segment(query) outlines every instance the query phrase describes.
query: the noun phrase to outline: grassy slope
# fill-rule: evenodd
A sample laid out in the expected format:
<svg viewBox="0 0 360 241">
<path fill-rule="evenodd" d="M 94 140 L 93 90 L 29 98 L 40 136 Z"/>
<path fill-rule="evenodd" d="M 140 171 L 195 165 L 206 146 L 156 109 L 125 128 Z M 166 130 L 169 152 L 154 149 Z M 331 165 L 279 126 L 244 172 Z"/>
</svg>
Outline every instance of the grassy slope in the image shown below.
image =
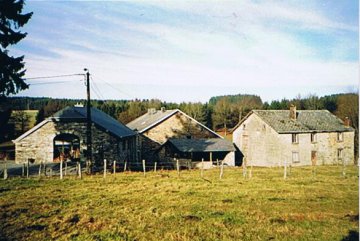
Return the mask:
<svg viewBox="0 0 360 241">
<path fill-rule="evenodd" d="M 217 169 L 205 171 L 204 176 L 208 181 L 201 179 L 199 170 L 181 172 L 180 179 L 175 172 L 167 172 L 149 173 L 145 179 L 141 173 L 118 173 L 116 177 L 109 175 L 105 181 L 99 176 L 86 177 L 82 180 L 76 180 L 73 176 L 61 181 L 57 179 L 37 180 L 14 179 L 0 182 L 0 239 L 28 240 L 47 240 L 51 239 L 70 240 L 251 240 L 340 240 L 352 230 L 358 231 L 358 173 L 356 167 L 348 167 L 346 179 L 340 176 L 341 167 L 319 167 L 315 179 L 311 174 L 311 168 L 293 168 L 291 175 L 285 182 L 282 177 L 282 170 L 277 168 L 269 169 L 254 168 L 252 180 L 243 179 L 241 169 L 225 169 L 224 178 L 219 181 Z"/>
</svg>

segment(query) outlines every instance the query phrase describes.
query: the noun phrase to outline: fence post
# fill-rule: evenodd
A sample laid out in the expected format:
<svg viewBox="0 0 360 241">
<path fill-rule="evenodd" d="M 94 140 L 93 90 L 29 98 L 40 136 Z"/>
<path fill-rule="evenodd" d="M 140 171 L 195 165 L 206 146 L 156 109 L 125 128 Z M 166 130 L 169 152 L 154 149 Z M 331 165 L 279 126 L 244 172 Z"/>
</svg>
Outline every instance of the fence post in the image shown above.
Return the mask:
<svg viewBox="0 0 360 241">
<path fill-rule="evenodd" d="M 114 160 L 113 163 L 113 174 L 116 174 L 116 160 Z"/>
<path fill-rule="evenodd" d="M 217 163 L 217 167 L 219 167 L 219 159 L 217 157 L 216 161 Z"/>
<path fill-rule="evenodd" d="M 146 170 L 145 159 L 142 160 L 143 167 L 144 177 L 146 176 Z"/>
<path fill-rule="evenodd" d="M 27 163 L 26 170 L 27 168 L 26 175 L 27 173 L 27 178 L 29 178 L 29 159 L 27 159 Z"/>
<path fill-rule="evenodd" d="M 53 173 L 52 172 L 53 170 L 51 166 L 50 171 L 50 176 L 51 178 Z"/>
<path fill-rule="evenodd" d="M 287 162 L 285 158 L 284 163 L 284 179 L 288 178 L 287 177 Z"/>
<path fill-rule="evenodd" d="M 253 166 L 251 163 L 250 168 L 249 175 L 249 179 L 253 178 L 252 177 L 252 172 Z"/>
<path fill-rule="evenodd" d="M 127 165 L 127 161 L 125 159 L 124 164 L 124 173 L 126 171 Z"/>
<path fill-rule="evenodd" d="M 246 160 L 247 162 L 246 157 L 245 158 L 244 156 L 242 165 L 243 169 L 242 167 L 243 171 L 243 176 L 245 179 L 247 175 L 247 171 Z"/>
<path fill-rule="evenodd" d="M 38 173 L 40 179 L 41 176 L 41 172 L 42 162 L 40 162 L 39 167 L 39 172 Z"/>
<path fill-rule="evenodd" d="M 5 161 L 4 168 L 4 177 L 3 177 L 5 181 L 8 177 L 7 166 L 7 164 Z"/>
<path fill-rule="evenodd" d="M 220 179 L 222 179 L 223 175 L 223 166 L 224 168 L 223 160 L 221 161 L 220 172 Z"/>
<path fill-rule="evenodd" d="M 25 163 L 23 163 L 22 168 L 22 177 L 26 176 L 25 175 Z"/>
<path fill-rule="evenodd" d="M 346 162 L 344 157 L 343 159 L 343 163 L 342 176 L 345 177 L 346 177 Z"/>
<path fill-rule="evenodd" d="M 176 161 L 177 170 L 178 178 L 180 176 L 180 172 L 179 161 L 177 158 Z"/>
<path fill-rule="evenodd" d="M 103 176 L 104 180 L 106 177 L 106 173 L 107 169 L 106 171 L 107 167 L 107 161 L 108 160 L 104 159 L 104 171 Z"/>
<path fill-rule="evenodd" d="M 82 163 L 78 162 L 78 174 L 80 179 L 82 179 L 82 173 L 81 168 L 81 164 Z"/>
<path fill-rule="evenodd" d="M 203 178 L 203 174 L 204 164 L 204 160 L 202 157 L 201 166 L 201 178 Z"/>
<path fill-rule="evenodd" d="M 63 178 L 63 161 L 61 158 L 60 165 L 60 180 L 64 179 Z"/>
<path fill-rule="evenodd" d="M 154 173 L 156 173 L 157 169 L 157 162 L 155 162 L 154 165 Z"/>
</svg>

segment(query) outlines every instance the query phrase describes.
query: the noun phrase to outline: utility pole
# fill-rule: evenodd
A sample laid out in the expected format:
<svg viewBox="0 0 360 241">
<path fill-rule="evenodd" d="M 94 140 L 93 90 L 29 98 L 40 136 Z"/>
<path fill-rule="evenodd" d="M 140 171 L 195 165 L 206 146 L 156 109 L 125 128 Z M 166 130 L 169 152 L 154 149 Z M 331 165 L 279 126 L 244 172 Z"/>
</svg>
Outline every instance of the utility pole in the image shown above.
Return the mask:
<svg viewBox="0 0 360 241">
<path fill-rule="evenodd" d="M 90 93 L 90 74 L 88 70 L 88 69 L 85 68 L 84 71 L 86 71 L 86 77 L 87 97 L 87 105 L 86 103 L 87 111 L 87 127 L 86 131 L 87 141 L 86 139 L 87 147 L 87 162 L 86 160 L 87 168 L 88 172 L 91 173 L 92 171 L 92 164 L 93 166 L 92 159 L 92 139 L 91 122 L 92 124 L 91 117 L 91 112 Z"/>
</svg>

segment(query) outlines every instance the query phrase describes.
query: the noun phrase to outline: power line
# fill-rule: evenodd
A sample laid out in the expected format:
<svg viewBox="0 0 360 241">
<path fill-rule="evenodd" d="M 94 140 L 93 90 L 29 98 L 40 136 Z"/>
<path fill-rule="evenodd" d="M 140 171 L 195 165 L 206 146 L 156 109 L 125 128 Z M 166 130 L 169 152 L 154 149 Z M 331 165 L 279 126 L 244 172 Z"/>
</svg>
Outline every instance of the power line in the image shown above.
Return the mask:
<svg viewBox="0 0 360 241">
<path fill-rule="evenodd" d="M 104 80 L 97 77 L 97 79 L 101 80 L 103 82 L 107 85 L 121 93 L 126 95 L 131 98 L 137 98 L 135 97 L 134 96 L 123 91 L 119 89 L 113 85 Z"/>
<path fill-rule="evenodd" d="M 55 81 L 53 82 L 46 82 L 32 83 L 28 84 L 31 86 L 36 85 L 41 85 L 56 84 L 64 83 L 73 82 L 71 81 Z M 77 79 L 76 81 L 78 81 Z M 82 81 L 81 79 L 80 81 Z"/>
<path fill-rule="evenodd" d="M 84 76 L 84 74 L 66 74 L 68 75 L 63 75 L 47 76 L 35 77 L 25 78 L 25 80 L 41 79 L 57 78 L 65 77 L 78 76 Z"/>
</svg>

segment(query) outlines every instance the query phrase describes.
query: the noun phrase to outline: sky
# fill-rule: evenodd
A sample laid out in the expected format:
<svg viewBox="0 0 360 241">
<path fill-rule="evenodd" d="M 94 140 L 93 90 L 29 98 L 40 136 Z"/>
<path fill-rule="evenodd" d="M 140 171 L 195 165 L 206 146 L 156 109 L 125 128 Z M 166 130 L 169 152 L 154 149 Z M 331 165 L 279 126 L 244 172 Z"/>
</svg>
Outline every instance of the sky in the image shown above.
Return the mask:
<svg viewBox="0 0 360 241">
<path fill-rule="evenodd" d="M 329 94 L 357 91 L 359 83 L 359 8 L 357 0 L 299 0 L 275 1 L 269 0 L 207 1 L 64 1 L 33 1 L 26 1 L 24 12 L 32 11 L 34 15 L 22 30 L 28 33 L 26 38 L 10 49 L 10 55 L 25 55 L 27 83 L 31 84 L 28 90 L 20 92 L 17 96 L 44 96 L 56 98 L 86 98 L 86 89 L 83 76 L 79 75 L 68 77 L 45 79 L 30 79 L 35 77 L 82 74 L 84 68 L 89 69 L 91 76 L 91 97 L 95 99 L 148 99 L 155 98 L 170 102 L 193 101 L 207 102 L 211 96 L 234 94 L 258 94 L 264 102 L 314 94 L 321 96 Z"/>
</svg>

